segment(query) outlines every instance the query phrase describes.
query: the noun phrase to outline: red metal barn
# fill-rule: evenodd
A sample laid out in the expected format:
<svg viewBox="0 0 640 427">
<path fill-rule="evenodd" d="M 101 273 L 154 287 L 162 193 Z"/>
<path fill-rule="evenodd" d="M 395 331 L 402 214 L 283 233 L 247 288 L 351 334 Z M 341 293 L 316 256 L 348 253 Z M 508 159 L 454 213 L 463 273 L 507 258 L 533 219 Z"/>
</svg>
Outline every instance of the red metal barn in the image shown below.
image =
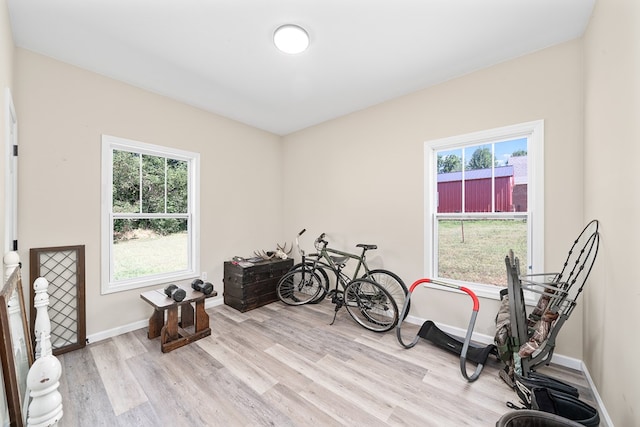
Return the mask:
<svg viewBox="0 0 640 427">
<path fill-rule="evenodd" d="M 464 171 L 465 195 L 465 212 L 491 212 L 491 169 L 480 169 Z M 462 212 L 462 172 L 438 174 L 437 188 L 438 192 L 438 213 L 451 213 Z M 513 208 L 513 199 L 514 175 L 512 166 L 494 167 L 495 187 L 495 212 L 511 212 Z"/>
</svg>

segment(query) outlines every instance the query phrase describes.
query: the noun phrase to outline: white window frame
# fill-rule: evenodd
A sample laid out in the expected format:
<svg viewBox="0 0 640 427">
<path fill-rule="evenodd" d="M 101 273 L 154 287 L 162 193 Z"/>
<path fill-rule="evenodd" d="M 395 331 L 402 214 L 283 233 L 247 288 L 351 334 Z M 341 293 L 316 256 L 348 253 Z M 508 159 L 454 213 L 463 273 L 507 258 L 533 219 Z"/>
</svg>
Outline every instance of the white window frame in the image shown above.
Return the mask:
<svg viewBox="0 0 640 427">
<path fill-rule="evenodd" d="M 101 260 L 101 293 L 106 294 L 177 281 L 191 279 L 199 276 L 200 264 L 200 241 L 199 237 L 200 223 L 200 154 L 141 142 L 102 134 L 102 191 L 101 244 L 102 253 Z M 188 204 L 189 264 L 187 269 L 183 271 L 129 279 L 117 281 L 113 281 L 113 226 L 114 214 L 112 210 L 113 194 L 113 150 L 127 151 L 145 155 L 165 157 L 188 162 L 189 185 Z"/>
<path fill-rule="evenodd" d="M 461 148 L 467 146 L 525 137 L 528 137 L 528 180 L 527 197 L 528 253 L 526 262 L 520 262 L 523 267 L 523 274 L 544 273 L 544 120 L 538 120 L 529 122 L 424 142 L 425 166 L 425 234 L 424 238 L 425 262 L 425 277 L 433 277 L 437 263 L 437 223 L 436 219 L 437 207 L 437 151 Z M 468 287 L 480 297 L 499 299 L 500 286 L 465 282 L 448 279 L 446 281 Z M 425 286 L 450 291 L 454 289 L 429 284 Z M 528 303 L 533 302 L 533 296 L 524 295 Z M 477 217 L 482 218 L 486 216 L 478 212 Z"/>
</svg>

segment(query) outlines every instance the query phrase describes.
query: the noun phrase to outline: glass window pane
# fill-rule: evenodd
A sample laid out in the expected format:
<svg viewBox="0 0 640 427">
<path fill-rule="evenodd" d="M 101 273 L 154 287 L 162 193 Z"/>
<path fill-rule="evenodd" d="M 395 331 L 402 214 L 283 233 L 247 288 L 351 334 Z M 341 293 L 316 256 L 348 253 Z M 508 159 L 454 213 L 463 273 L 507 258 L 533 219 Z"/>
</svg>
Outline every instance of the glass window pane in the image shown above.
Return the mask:
<svg viewBox="0 0 640 427">
<path fill-rule="evenodd" d="M 439 151 L 437 155 L 437 213 L 457 213 L 462 212 L 462 149 L 455 150 Z"/>
<path fill-rule="evenodd" d="M 486 169 L 490 169 L 494 164 L 491 144 L 485 144 L 483 145 L 466 147 L 464 150 L 465 164 L 465 171 Z"/>
<path fill-rule="evenodd" d="M 142 213 L 165 213 L 165 158 L 156 156 L 142 155 Z"/>
<path fill-rule="evenodd" d="M 462 149 L 458 149 L 454 150 L 438 151 L 437 154 L 437 174 L 444 174 L 454 172 L 460 172 L 462 169 Z"/>
<path fill-rule="evenodd" d="M 113 237 L 113 279 L 117 281 L 145 276 L 184 271 L 188 269 L 189 244 L 186 219 L 168 218 L 170 219 L 115 219 Z"/>
<path fill-rule="evenodd" d="M 506 286 L 507 282 L 505 262 L 505 257 L 511 248 L 520 259 L 527 260 L 527 223 L 524 219 L 468 220 L 459 220 L 439 219 L 437 223 L 438 245 L 438 277 L 477 283 L 492 284 Z"/>
<path fill-rule="evenodd" d="M 185 161 L 171 159 L 167 159 L 167 213 L 186 213 L 188 209 L 188 163 Z"/>
<path fill-rule="evenodd" d="M 513 177 L 511 191 L 510 211 L 521 212 L 526 212 L 528 208 L 528 150 L 527 146 L 528 140 L 526 137 L 508 141 L 495 144 L 495 151 L 496 159 L 501 165 L 510 168 Z"/>
<path fill-rule="evenodd" d="M 113 150 L 113 183 L 112 187 L 113 197 L 113 212 L 120 213 L 140 213 L 140 154 L 125 151 Z"/>
<path fill-rule="evenodd" d="M 492 212 L 492 177 L 493 171 L 492 167 L 494 163 L 491 144 L 469 147 L 465 148 L 465 164 L 464 187 L 464 212 Z"/>
</svg>

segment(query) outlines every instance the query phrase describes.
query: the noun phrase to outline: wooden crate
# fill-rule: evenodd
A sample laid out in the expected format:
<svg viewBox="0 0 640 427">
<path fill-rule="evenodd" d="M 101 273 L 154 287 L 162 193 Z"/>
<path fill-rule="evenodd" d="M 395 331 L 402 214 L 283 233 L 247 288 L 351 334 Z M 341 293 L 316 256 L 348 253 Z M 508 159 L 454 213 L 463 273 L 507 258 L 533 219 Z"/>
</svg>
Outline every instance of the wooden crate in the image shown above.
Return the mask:
<svg viewBox="0 0 640 427">
<path fill-rule="evenodd" d="M 256 263 L 252 266 L 244 267 L 232 262 L 224 262 L 224 276 L 223 280 L 224 286 L 224 303 L 242 312 L 250 310 L 270 303 L 278 300 L 276 289 L 277 284 L 279 280 L 293 265 L 293 259 L 283 260 L 279 259 Z"/>
</svg>

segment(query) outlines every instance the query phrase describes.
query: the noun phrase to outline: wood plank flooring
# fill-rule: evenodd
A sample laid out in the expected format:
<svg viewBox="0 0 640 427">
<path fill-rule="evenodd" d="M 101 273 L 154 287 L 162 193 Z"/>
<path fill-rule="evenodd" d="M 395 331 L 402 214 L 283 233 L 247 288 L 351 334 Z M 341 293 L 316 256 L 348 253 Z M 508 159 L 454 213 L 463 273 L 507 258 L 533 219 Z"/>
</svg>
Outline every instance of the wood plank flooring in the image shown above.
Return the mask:
<svg viewBox="0 0 640 427">
<path fill-rule="evenodd" d="M 83 349 L 58 356 L 64 369 L 60 390 L 63 396 L 64 416 L 59 426 L 340 426 L 494 426 L 502 414 L 510 411 L 505 404 L 508 400 L 518 404 L 517 397 L 496 374 L 501 367 L 492 356 L 479 379 L 469 384 L 461 377 L 458 358 L 422 340 L 412 349 L 403 349 L 397 341 L 394 331 L 382 334 L 367 331 L 355 323 L 345 310 L 340 311 L 334 324 L 329 326 L 333 316 L 333 307 L 329 302 L 298 307 L 290 307 L 278 302 L 243 314 L 225 305 L 209 309 L 212 335 L 166 354 L 161 353 L 159 338 L 148 340 L 146 328 L 92 344 Z M 540 371 L 579 386 L 582 399 L 595 406 L 584 376 L 579 372 L 552 366 Z M 414 337 L 418 327 L 406 324 L 403 328 L 403 336 Z"/>
</svg>

